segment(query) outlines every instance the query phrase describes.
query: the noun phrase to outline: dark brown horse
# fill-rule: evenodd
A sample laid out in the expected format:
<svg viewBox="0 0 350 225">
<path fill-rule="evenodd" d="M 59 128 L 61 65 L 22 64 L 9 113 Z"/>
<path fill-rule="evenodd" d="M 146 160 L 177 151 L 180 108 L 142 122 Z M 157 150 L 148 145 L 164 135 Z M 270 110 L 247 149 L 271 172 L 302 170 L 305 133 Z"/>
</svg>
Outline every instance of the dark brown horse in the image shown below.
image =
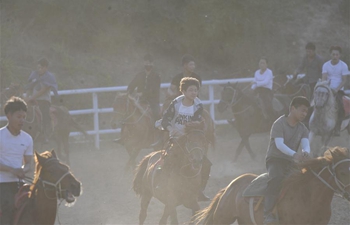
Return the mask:
<svg viewBox="0 0 350 225">
<path fill-rule="evenodd" d="M 58 157 L 64 161 L 69 164 L 69 136 L 72 127 L 83 133 L 86 138 L 88 138 L 88 134 L 86 132 L 72 117 L 69 113 L 69 111 L 66 107 L 62 106 L 51 105 L 50 111 L 51 115 L 53 131 L 50 139 L 54 140 L 57 146 L 57 151 Z M 23 129 L 25 131 L 31 135 L 38 149 L 42 149 L 43 145 L 40 139 L 38 138 L 40 135 L 42 124 L 42 116 L 39 107 L 33 102 L 28 102 L 28 108 L 26 120 Z M 21 85 L 17 84 L 11 84 L 6 93 L 11 94 L 18 97 L 23 97 L 23 89 Z M 6 98 L 5 102 L 8 100 Z"/>
<path fill-rule="evenodd" d="M 84 129 L 74 120 L 70 114 L 68 109 L 63 106 L 58 106 L 52 105 L 50 111 L 51 109 L 51 115 L 53 131 L 50 139 L 54 140 L 57 146 L 58 157 L 70 165 L 69 156 L 70 151 L 69 148 L 69 136 L 72 127 L 84 134 L 85 138 L 88 138 L 88 135 Z M 28 107 L 27 115 L 23 129 L 25 131 L 31 135 L 34 141 L 38 146 L 40 150 L 43 146 L 40 139 L 40 135 L 42 123 L 42 118 L 40 110 L 37 105 L 33 104 L 29 104 Z"/>
<path fill-rule="evenodd" d="M 28 188 L 25 186 L 21 189 L 18 195 L 22 193 L 25 197 L 22 201 L 23 203 L 18 205 L 15 215 L 14 224 L 41 224 L 50 225 L 55 223 L 58 207 L 57 202 L 64 199 L 70 206 L 74 203 L 77 197 L 81 195 L 82 191 L 81 183 L 74 177 L 69 167 L 58 160 L 54 151 L 47 151 L 39 155 L 36 151 L 36 167 L 34 180 L 32 185 Z M 25 195 L 26 192 L 29 195 Z"/>
<path fill-rule="evenodd" d="M 331 204 L 334 194 L 337 193 L 350 200 L 350 158 L 349 149 L 338 147 L 326 151 L 323 157 L 312 159 L 299 165 L 301 169 L 296 170 L 287 178 L 283 185 L 280 197 L 276 207 L 277 214 L 279 218 L 280 224 L 316 224 L 314 225 L 328 224 L 331 216 Z M 220 191 L 212 201 L 210 205 L 197 214 L 197 223 L 204 221 L 204 224 L 216 224 L 218 225 L 231 224 L 236 221 L 240 224 L 262 224 L 263 220 L 263 203 L 259 206 L 255 205 L 256 201 L 250 201 L 250 198 L 260 199 L 263 197 L 242 197 L 243 193 L 247 187 L 257 176 L 253 174 L 244 174 L 235 179 L 226 187 Z"/>
<path fill-rule="evenodd" d="M 208 146 L 205 135 L 202 129 L 188 129 L 186 134 L 177 139 L 173 140 L 171 159 L 163 157 L 169 157 L 165 151 L 154 152 L 144 157 L 138 166 L 134 177 L 133 186 L 135 193 L 141 197 L 141 208 L 139 216 L 139 224 L 143 224 L 147 215 L 147 209 L 151 199 L 154 197 L 161 201 L 165 206 L 164 211 L 159 224 L 166 224 L 169 216 L 171 220 L 171 224 L 178 224 L 176 209 L 177 205 L 183 205 L 192 210 L 193 216 L 200 208 L 197 201 L 197 196 L 201 186 L 201 174 L 203 157 Z M 167 163 L 171 162 L 172 168 L 170 173 L 166 172 L 163 167 L 163 160 L 168 160 Z M 168 173 L 166 175 L 161 173 Z"/>
<path fill-rule="evenodd" d="M 116 129 L 118 124 L 120 124 L 123 126 L 121 134 L 125 147 L 129 155 L 129 159 L 125 167 L 125 170 L 134 169 L 136 164 L 135 160 L 141 150 L 147 148 L 151 148 L 151 144 L 155 143 L 155 134 L 156 130 L 154 126 L 154 121 L 151 114 L 151 109 L 146 106 L 140 105 L 134 98 L 127 94 L 118 94 L 115 99 L 113 105 L 114 114 L 111 123 L 112 128 Z"/>
</svg>

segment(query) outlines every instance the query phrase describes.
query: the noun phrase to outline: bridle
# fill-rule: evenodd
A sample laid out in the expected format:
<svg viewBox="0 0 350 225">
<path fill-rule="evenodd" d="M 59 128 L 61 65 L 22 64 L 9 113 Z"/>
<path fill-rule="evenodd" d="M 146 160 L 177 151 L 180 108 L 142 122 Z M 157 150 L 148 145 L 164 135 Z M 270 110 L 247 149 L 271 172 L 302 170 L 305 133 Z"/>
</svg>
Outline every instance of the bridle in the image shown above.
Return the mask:
<svg viewBox="0 0 350 225">
<path fill-rule="evenodd" d="M 318 88 L 325 89 L 327 92 L 326 98 L 327 97 L 324 104 L 319 108 L 325 107 L 323 106 L 328 102 L 330 95 L 329 93 L 333 91 L 328 87 L 324 85 L 320 85 L 316 87 L 314 93 Z M 314 102 L 315 100 L 315 93 L 314 95 Z"/>
<path fill-rule="evenodd" d="M 134 116 L 137 110 L 137 107 L 135 106 L 133 111 L 129 114 L 128 112 L 129 110 L 130 100 L 128 96 L 126 96 L 127 99 L 126 104 L 126 108 L 125 113 L 118 112 L 117 110 L 114 110 L 114 113 L 117 114 L 121 115 L 123 119 L 119 121 L 119 124 L 130 124 L 128 125 L 136 124 L 147 114 L 147 110 L 145 110 L 143 111 L 138 119 L 134 121 L 128 122 L 128 120 Z M 127 118 L 124 118 L 125 117 Z"/>
<path fill-rule="evenodd" d="M 182 151 L 185 155 L 189 161 L 189 163 L 182 166 L 181 165 L 180 171 L 184 169 L 185 167 L 189 166 L 193 166 L 194 160 L 190 157 L 192 152 L 198 151 L 201 155 L 204 155 L 203 149 L 202 148 L 197 146 L 190 149 L 188 147 L 188 141 L 189 139 L 187 135 L 186 136 L 187 141 L 186 139 L 185 145 L 184 147 L 180 144 L 178 139 L 176 138 L 174 138 L 172 142 L 178 146 Z M 181 173 L 181 176 L 185 178 L 194 178 L 198 176 L 201 172 L 202 168 L 202 164 L 201 163 L 196 174 L 191 176 L 183 175 L 185 174 Z M 207 144 L 206 138 L 205 137 L 205 133 L 203 130 L 195 129 L 190 131 L 193 132 L 200 132 L 203 136 L 204 137 L 203 139 L 206 144 Z"/>
<path fill-rule="evenodd" d="M 345 162 L 350 162 L 350 159 L 345 159 L 341 160 L 335 164 L 333 164 L 323 167 L 319 173 L 317 173 L 312 170 L 311 171 L 317 178 L 329 188 L 336 193 L 340 194 L 341 196 L 349 201 L 350 201 L 350 193 L 345 190 L 346 188 L 350 186 L 350 183 L 346 185 L 341 182 L 337 177 L 335 173 L 335 171 L 336 167 Z M 324 170 L 328 170 L 329 174 L 330 173 L 334 180 L 337 186 L 336 188 L 335 188 L 320 176 L 322 174 Z"/>
<path fill-rule="evenodd" d="M 226 107 L 225 110 L 227 107 L 231 107 L 233 110 L 233 108 L 243 97 L 241 94 L 240 98 L 236 101 L 234 101 L 236 95 L 237 89 L 236 91 L 233 87 L 229 86 L 224 87 L 233 91 L 232 97 L 230 102 L 225 100 L 220 100 L 221 102 L 226 103 Z M 248 109 L 252 107 L 252 105 L 249 105 L 249 106 L 240 111 L 236 112 L 235 113 L 232 109 L 232 113 L 235 115 L 237 115 L 243 113 L 248 110 Z M 249 86 L 245 87 L 242 91 L 243 91 Z"/>
</svg>

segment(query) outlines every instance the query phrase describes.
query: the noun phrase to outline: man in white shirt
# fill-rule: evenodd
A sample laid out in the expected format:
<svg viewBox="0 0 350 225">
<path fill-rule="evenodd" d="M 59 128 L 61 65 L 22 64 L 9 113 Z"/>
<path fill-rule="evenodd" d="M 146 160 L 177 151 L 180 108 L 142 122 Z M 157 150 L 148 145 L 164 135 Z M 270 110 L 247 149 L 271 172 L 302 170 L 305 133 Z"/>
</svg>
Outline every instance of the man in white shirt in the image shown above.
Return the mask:
<svg viewBox="0 0 350 225">
<path fill-rule="evenodd" d="M 16 97 L 13 97 L 7 101 L 4 108 L 5 113 L 8 120 L 8 124 L 0 129 L 0 207 L 2 215 L 0 217 L 0 224 L 12 224 L 14 208 L 14 197 L 15 195 L 23 184 L 22 180 L 31 169 L 33 160 L 33 141 L 30 135 L 21 130 L 25 120 L 27 109 L 26 103 L 20 98 Z"/>
<path fill-rule="evenodd" d="M 326 80 L 330 81 L 330 88 L 334 90 L 337 94 L 336 97 L 338 105 L 338 119 L 334 131 L 334 136 L 339 136 L 340 134 L 341 125 L 344 115 L 344 109 L 343 105 L 342 98 L 345 94 L 343 91 L 343 88 L 346 82 L 346 76 L 350 74 L 348 67 L 346 63 L 340 60 L 341 48 L 338 46 L 332 46 L 330 49 L 331 59 L 324 64 L 322 70 L 322 80 Z"/>
</svg>

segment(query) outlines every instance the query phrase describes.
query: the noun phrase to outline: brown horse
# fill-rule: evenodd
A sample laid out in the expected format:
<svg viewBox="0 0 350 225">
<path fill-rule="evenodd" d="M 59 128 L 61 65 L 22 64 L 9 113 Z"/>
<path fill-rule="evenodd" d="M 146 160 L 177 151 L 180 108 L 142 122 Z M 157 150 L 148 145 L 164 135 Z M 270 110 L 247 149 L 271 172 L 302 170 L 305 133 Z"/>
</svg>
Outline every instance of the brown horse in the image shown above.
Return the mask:
<svg viewBox="0 0 350 225">
<path fill-rule="evenodd" d="M 141 149 L 151 148 L 151 144 L 155 142 L 155 134 L 156 130 L 154 126 L 154 121 L 152 117 L 150 108 L 141 105 L 132 97 L 127 94 L 118 94 L 115 99 L 113 105 L 114 115 L 112 119 L 111 124 L 112 128 L 116 128 L 118 123 L 122 124 L 123 128 L 121 134 L 125 147 L 129 155 L 129 159 L 125 167 L 125 170 L 132 169 L 134 168 L 136 164 L 135 160 Z"/>
<path fill-rule="evenodd" d="M 133 188 L 136 194 L 141 197 L 141 208 L 139 216 L 139 224 L 143 224 L 147 215 L 147 209 L 151 199 L 154 197 L 161 201 L 165 206 L 164 211 L 159 224 L 166 224 L 169 216 L 171 220 L 171 224 L 178 224 L 176 209 L 177 205 L 183 205 L 192 210 L 193 216 L 200 208 L 197 201 L 197 195 L 201 187 L 201 174 L 203 157 L 208 146 L 205 135 L 202 129 L 188 129 L 184 135 L 172 141 L 173 145 L 171 149 L 171 158 L 163 158 L 168 154 L 164 151 L 153 152 L 144 157 L 136 169 L 133 184 Z M 169 173 L 162 168 L 164 159 L 172 165 Z M 165 166 L 170 164 L 163 164 Z"/>
<path fill-rule="evenodd" d="M 56 142 L 57 148 L 58 157 L 70 165 L 69 156 L 69 136 L 72 126 L 83 134 L 88 140 L 88 135 L 84 129 L 74 120 L 70 114 L 68 109 L 63 106 L 58 106 L 52 105 L 50 111 L 51 109 L 51 116 L 52 122 L 53 132 L 50 138 Z M 40 139 L 39 140 L 41 130 L 42 122 L 42 118 L 40 110 L 37 105 L 29 104 L 28 107 L 27 115 L 23 129 L 25 131 L 31 135 L 35 143 L 39 145 L 40 150 L 43 146 Z"/>
<path fill-rule="evenodd" d="M 77 197 L 81 195 L 82 191 L 81 182 L 76 179 L 68 166 L 62 163 L 58 160 L 54 151 L 52 150 L 51 152 L 47 151 L 39 155 L 36 151 L 35 153 L 36 159 L 36 167 L 34 180 L 32 185 L 28 189 L 28 186 L 24 186 L 17 195 L 25 197 L 20 198 L 18 202 L 22 202 L 22 204 L 18 204 L 15 214 L 14 223 L 15 225 L 20 224 L 41 224 L 50 225 L 55 223 L 58 207 L 57 202 L 60 200 L 65 200 L 70 206 L 74 203 Z"/>
<path fill-rule="evenodd" d="M 331 203 L 334 193 L 339 193 L 349 201 L 350 199 L 350 158 L 349 149 L 338 147 L 326 151 L 323 157 L 312 159 L 299 165 L 301 169 L 293 172 L 286 180 L 283 185 L 280 198 L 276 209 L 280 224 L 328 224 L 331 216 Z M 263 204 L 253 206 L 257 202 L 252 197 L 242 197 L 243 193 L 247 187 L 257 176 L 253 174 L 244 174 L 235 179 L 225 188 L 220 191 L 212 201 L 210 205 L 197 214 L 196 222 L 204 221 L 204 224 L 232 224 L 237 220 L 239 224 L 262 224 L 263 220 Z M 261 199 L 263 197 L 255 197 Z"/>
</svg>

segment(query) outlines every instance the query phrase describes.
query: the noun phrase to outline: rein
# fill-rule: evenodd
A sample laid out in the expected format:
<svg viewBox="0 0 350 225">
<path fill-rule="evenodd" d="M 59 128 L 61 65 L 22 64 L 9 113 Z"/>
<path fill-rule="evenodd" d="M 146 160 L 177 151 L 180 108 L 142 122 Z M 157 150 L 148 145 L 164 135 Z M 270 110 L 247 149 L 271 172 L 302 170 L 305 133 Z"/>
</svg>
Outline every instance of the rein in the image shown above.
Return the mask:
<svg viewBox="0 0 350 225">
<path fill-rule="evenodd" d="M 29 121 L 25 119 L 25 122 L 30 124 L 34 122 L 35 120 L 36 115 L 35 112 L 35 107 L 37 106 L 34 106 L 30 107 L 34 110 L 32 110 L 33 112 L 33 117 L 31 121 Z"/>
<path fill-rule="evenodd" d="M 220 100 L 228 105 L 225 107 L 231 107 L 233 109 L 233 107 L 243 98 L 243 96 L 239 96 L 241 97 L 236 101 L 234 103 L 234 98 L 236 94 L 236 90 L 232 87 L 230 86 L 226 86 L 228 87 L 224 87 L 227 88 L 231 89 L 233 90 L 233 94 L 230 102 L 224 100 Z M 248 106 L 242 110 L 238 111 L 239 112 L 234 112 L 234 110 L 233 110 L 232 111 L 233 114 L 236 115 L 240 114 L 245 112 L 253 106 L 251 105 Z M 242 91 L 246 90 L 249 86 L 246 86 L 246 87 L 242 89 Z"/>
<path fill-rule="evenodd" d="M 350 183 L 346 185 L 341 182 L 336 176 L 335 171 L 336 167 L 342 163 L 346 162 L 350 162 L 350 159 L 344 159 L 334 164 L 334 166 L 332 162 L 332 166 L 330 165 L 323 167 L 321 171 L 318 174 L 312 170 L 311 171 L 319 180 L 329 188 L 336 193 L 340 194 L 342 197 L 350 201 L 350 197 L 349 193 L 345 190 L 349 185 L 350 187 Z M 321 175 L 326 168 L 328 171 L 334 179 L 335 182 L 337 186 L 337 188 L 332 187 L 329 183 L 322 178 Z"/>
</svg>

